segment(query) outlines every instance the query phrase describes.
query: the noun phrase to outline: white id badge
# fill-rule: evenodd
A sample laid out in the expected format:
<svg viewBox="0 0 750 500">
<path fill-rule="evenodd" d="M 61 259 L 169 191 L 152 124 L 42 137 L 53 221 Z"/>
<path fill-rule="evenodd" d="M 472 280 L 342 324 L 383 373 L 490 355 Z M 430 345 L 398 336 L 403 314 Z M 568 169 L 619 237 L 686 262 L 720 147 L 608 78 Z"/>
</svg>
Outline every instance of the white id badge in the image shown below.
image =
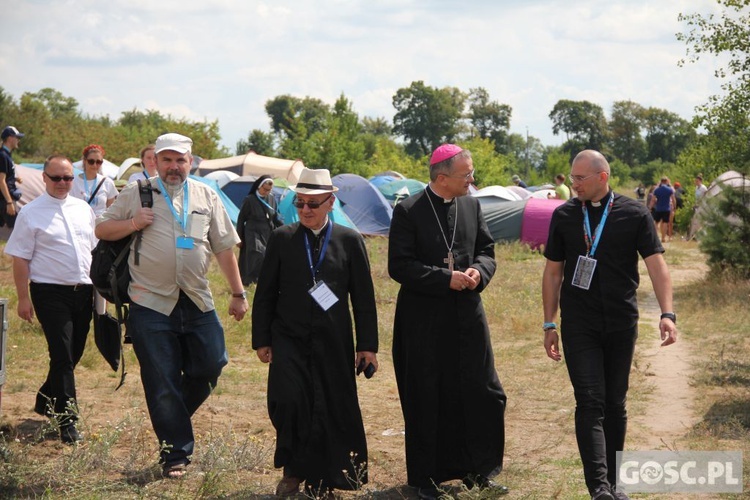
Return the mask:
<svg viewBox="0 0 750 500">
<path fill-rule="evenodd" d="M 322 309 L 326 311 L 339 300 L 327 285 L 322 281 L 318 281 L 308 292 Z"/>
<path fill-rule="evenodd" d="M 578 259 L 571 285 L 587 290 L 589 289 L 597 263 L 596 259 L 581 255 Z"/>
</svg>

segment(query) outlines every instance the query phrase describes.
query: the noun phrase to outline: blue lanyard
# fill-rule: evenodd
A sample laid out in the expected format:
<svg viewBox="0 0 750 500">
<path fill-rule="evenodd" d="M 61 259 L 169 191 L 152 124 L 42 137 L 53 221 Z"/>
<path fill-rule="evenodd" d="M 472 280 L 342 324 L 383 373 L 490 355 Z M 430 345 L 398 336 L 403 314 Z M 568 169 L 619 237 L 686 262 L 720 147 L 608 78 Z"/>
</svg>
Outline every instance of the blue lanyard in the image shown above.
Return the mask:
<svg viewBox="0 0 750 500">
<path fill-rule="evenodd" d="M 609 201 L 605 207 L 601 220 L 596 228 L 592 244 L 592 236 L 589 217 L 585 203 L 582 203 L 582 209 L 584 220 L 584 235 L 587 248 L 587 256 L 593 257 L 595 253 L 605 224 L 609 213 L 613 205 L 614 197 L 614 193 L 610 193 L 610 197 Z"/>
<path fill-rule="evenodd" d="M 272 215 L 275 211 L 275 209 L 274 208 L 270 206 L 270 204 L 265 201 L 256 191 L 256 196 L 261 203 L 267 207 L 271 212 Z"/>
<path fill-rule="evenodd" d="M 92 184 L 91 191 L 91 193 L 89 190 L 87 177 L 86 179 L 86 175 L 85 171 L 82 175 L 83 180 L 84 184 L 84 191 L 85 195 L 89 198 L 88 200 L 88 204 L 92 206 L 93 201 L 94 201 L 91 195 L 93 194 L 93 190 L 94 190 L 97 183 L 98 176 L 94 179 Z"/>
<path fill-rule="evenodd" d="M 168 206 L 173 216 L 183 229 L 183 232 L 186 232 L 188 214 L 189 198 L 188 184 L 186 179 L 184 182 L 183 189 L 184 197 L 181 218 L 177 213 L 173 205 L 172 200 L 161 180 L 161 178 L 157 177 L 157 182 L 166 200 Z"/>
<path fill-rule="evenodd" d="M 312 256 L 312 251 L 306 230 L 304 233 L 304 238 L 307 257 L 314 284 L 316 281 L 315 276 L 323 261 L 331 235 L 333 223 L 329 220 L 328 226 L 321 251 L 317 262 L 313 267 Z"/>
</svg>

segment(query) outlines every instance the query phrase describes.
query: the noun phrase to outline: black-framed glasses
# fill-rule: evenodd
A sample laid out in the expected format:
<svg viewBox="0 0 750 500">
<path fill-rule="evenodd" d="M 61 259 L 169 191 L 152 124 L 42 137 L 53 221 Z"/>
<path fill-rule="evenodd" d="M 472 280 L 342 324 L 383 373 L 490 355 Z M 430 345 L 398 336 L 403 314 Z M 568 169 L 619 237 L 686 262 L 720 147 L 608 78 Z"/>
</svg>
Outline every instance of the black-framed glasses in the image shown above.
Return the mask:
<svg viewBox="0 0 750 500">
<path fill-rule="evenodd" d="M 88 165 L 92 165 L 90 166 L 97 165 L 101 165 L 103 164 L 103 160 L 99 159 L 87 159 L 86 161 Z"/>
<path fill-rule="evenodd" d="M 55 183 L 61 182 L 62 181 L 67 182 L 71 182 L 74 180 L 74 176 L 56 176 L 50 175 L 45 172 L 42 173 L 50 180 Z"/>
<path fill-rule="evenodd" d="M 329 196 L 323 200 L 319 202 L 315 201 L 305 201 L 295 198 L 293 205 L 298 209 L 303 209 L 306 204 L 310 209 L 316 209 L 328 201 L 332 196 L 330 193 Z"/>
</svg>

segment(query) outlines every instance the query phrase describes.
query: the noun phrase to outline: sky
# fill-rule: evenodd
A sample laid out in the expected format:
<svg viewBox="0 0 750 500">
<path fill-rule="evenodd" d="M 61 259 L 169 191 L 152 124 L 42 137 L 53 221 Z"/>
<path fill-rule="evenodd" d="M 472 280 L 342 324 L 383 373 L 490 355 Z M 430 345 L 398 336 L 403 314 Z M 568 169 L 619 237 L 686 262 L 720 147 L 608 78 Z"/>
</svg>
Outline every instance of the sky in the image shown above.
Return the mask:
<svg viewBox="0 0 750 500">
<path fill-rule="evenodd" d="M 271 130 L 263 104 L 278 95 L 309 96 L 331 104 L 343 93 L 360 116 L 393 118 L 392 96 L 418 79 L 431 87 L 486 88 L 492 100 L 512 106 L 511 132 L 537 137 L 546 145 L 560 145 L 566 138 L 553 135 L 549 113 L 559 99 L 586 100 L 601 106 L 609 118 L 614 101 L 631 100 L 647 107 L 659 107 L 690 119 L 710 95 L 720 93 L 720 82 L 713 74 L 719 62 L 709 56 L 680 68 L 677 61 L 685 57 L 687 46 L 674 35 L 687 29 L 678 19 L 678 14 L 719 12 L 716 0 L 367 0 L 202 0 L 21 0 L 5 6 L 0 24 L 0 86 L 16 98 L 49 86 L 78 101 L 82 113 L 118 119 L 123 111 L 148 109 L 195 121 L 218 120 L 222 144 L 234 152 L 236 141 L 246 138 L 252 129 Z"/>
</svg>

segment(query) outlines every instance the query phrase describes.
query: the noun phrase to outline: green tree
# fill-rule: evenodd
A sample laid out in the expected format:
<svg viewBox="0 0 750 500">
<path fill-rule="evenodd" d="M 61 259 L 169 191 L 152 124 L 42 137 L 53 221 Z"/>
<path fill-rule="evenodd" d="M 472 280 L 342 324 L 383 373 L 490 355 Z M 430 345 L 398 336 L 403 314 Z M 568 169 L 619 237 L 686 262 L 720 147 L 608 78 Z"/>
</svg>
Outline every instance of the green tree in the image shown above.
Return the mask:
<svg viewBox="0 0 750 500">
<path fill-rule="evenodd" d="M 468 98 L 469 106 L 468 118 L 476 135 L 483 139 L 491 139 L 495 144 L 495 148 L 498 152 L 507 153 L 508 151 L 507 143 L 511 117 L 512 113 L 512 109 L 509 105 L 490 100 L 488 91 L 481 87 L 470 89 Z"/>
<path fill-rule="evenodd" d="M 720 18 L 698 14 L 680 14 L 678 19 L 687 25 L 687 33 L 677 33 L 677 39 L 687 44 L 687 58 L 679 62 L 683 64 L 687 61 L 694 62 L 707 53 L 722 58 L 726 63 L 716 71 L 715 75 L 722 80 L 723 95 L 711 96 L 706 104 L 699 108 L 699 114 L 695 120 L 695 125 L 704 127 L 708 132 L 705 146 L 716 149 L 718 160 L 725 168 L 731 168 L 746 173 L 750 172 L 750 0 L 716 0 L 723 9 Z"/>
<path fill-rule="evenodd" d="M 725 186 L 721 194 L 708 200 L 708 208 L 705 221 L 707 230 L 700 240 L 700 249 L 707 254 L 709 263 L 716 271 L 733 275 L 742 279 L 750 279 L 750 212 L 750 189 Z"/>
<path fill-rule="evenodd" d="M 697 135 L 691 123 L 672 112 L 660 108 L 650 107 L 644 112 L 644 127 L 646 131 L 646 142 L 647 148 L 646 161 L 659 160 L 674 163 L 680 154 L 690 143 L 696 139 Z"/>
<path fill-rule="evenodd" d="M 466 97 L 458 88 L 449 87 L 438 89 L 425 85 L 423 81 L 415 81 L 407 88 L 400 88 L 393 97 L 393 106 L 397 111 L 394 117 L 394 133 L 405 138 L 407 152 L 416 157 L 422 157 L 429 154 L 443 142 L 454 142 L 461 128 L 460 122 L 465 104 Z"/>
<path fill-rule="evenodd" d="M 274 156 L 275 153 L 274 144 L 275 139 L 273 133 L 264 131 L 257 129 L 253 129 L 249 134 L 247 140 L 241 139 L 237 142 L 235 152 L 236 155 L 241 155 L 246 154 L 250 151 L 253 151 L 258 154 L 266 156 Z"/>
<path fill-rule="evenodd" d="M 583 149 L 593 149 L 603 152 L 607 135 L 607 123 L 602 107 L 587 101 L 558 100 L 549 115 L 553 123 L 553 134 L 557 135 L 562 132 L 567 136 L 563 148 L 572 157 Z"/>
<path fill-rule="evenodd" d="M 646 143 L 642 135 L 645 111 L 640 104 L 627 100 L 614 102 L 611 115 L 611 119 L 608 125 L 609 129 L 611 149 L 613 154 L 619 159 L 630 167 L 642 162 L 646 156 Z"/>
</svg>

